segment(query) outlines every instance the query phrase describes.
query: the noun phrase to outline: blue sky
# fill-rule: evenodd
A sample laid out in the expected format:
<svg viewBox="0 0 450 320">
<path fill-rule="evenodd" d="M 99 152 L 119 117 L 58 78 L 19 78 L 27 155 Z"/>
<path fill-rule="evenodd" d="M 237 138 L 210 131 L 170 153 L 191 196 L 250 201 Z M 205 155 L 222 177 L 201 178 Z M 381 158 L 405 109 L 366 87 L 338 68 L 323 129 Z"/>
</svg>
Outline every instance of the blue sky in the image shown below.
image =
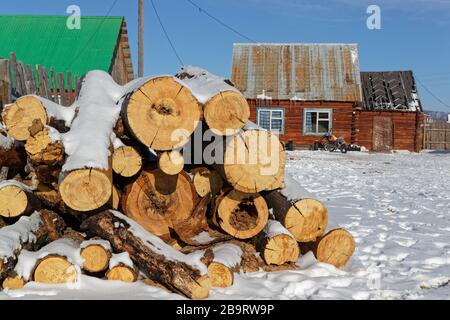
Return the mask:
<svg viewBox="0 0 450 320">
<path fill-rule="evenodd" d="M 359 44 L 361 70 L 366 71 L 403 70 L 413 70 L 417 78 L 435 95 L 449 107 L 445 106 L 419 85 L 419 90 L 425 109 L 450 112 L 450 0 L 193 0 L 198 5 L 247 36 L 259 42 L 350 42 Z M 184 63 L 198 65 L 225 77 L 230 77 L 232 44 L 236 42 L 248 42 L 212 20 L 185 0 L 153 0 L 162 19 Z M 180 65 L 163 34 L 155 16 L 150 0 L 145 0 L 145 70 L 146 74 L 164 74 L 176 72 Z M 82 15 L 105 15 L 115 0 L 15 0 L 2 3 L 1 14 L 54 14 L 65 15 L 67 7 L 72 4 L 80 5 Z M 127 20 L 134 65 L 137 69 L 137 0 L 118 0 L 110 15 L 124 15 Z M 380 5 L 381 11 L 382 30 L 369 30 L 366 26 L 368 4 Z"/>
</svg>

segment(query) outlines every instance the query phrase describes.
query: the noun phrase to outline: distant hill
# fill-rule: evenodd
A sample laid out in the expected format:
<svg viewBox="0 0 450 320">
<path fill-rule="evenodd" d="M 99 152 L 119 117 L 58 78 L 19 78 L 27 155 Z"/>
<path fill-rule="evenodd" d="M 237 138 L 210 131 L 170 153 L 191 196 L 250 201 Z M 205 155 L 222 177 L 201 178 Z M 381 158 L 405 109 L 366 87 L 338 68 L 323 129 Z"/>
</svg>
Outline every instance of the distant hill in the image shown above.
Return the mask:
<svg viewBox="0 0 450 320">
<path fill-rule="evenodd" d="M 425 111 L 425 113 L 432 117 L 434 119 L 438 121 L 448 122 L 448 117 L 450 114 L 450 113 L 445 112 L 431 111 Z"/>
</svg>

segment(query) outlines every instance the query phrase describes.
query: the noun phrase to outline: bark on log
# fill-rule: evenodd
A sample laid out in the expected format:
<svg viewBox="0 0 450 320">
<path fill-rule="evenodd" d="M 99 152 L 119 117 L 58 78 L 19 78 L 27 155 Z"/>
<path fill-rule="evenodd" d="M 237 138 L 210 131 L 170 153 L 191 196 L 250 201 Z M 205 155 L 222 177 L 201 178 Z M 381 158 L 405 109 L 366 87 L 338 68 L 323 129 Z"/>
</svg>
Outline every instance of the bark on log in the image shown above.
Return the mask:
<svg viewBox="0 0 450 320">
<path fill-rule="evenodd" d="M 147 277 L 162 284 L 173 291 L 183 294 L 192 299 L 202 299 L 208 297 L 210 282 L 207 275 L 203 275 L 199 270 L 188 264 L 183 260 L 184 255 L 167 245 L 158 238 L 148 233 L 133 221 L 120 214 L 108 211 L 89 218 L 83 224 L 83 228 L 105 239 L 109 240 L 115 250 L 121 252 L 128 252 L 133 261 Z"/>
<path fill-rule="evenodd" d="M 285 154 L 283 146 L 275 135 L 263 130 L 252 128 L 241 132 L 230 138 L 225 148 L 223 164 L 216 164 L 215 167 L 236 190 L 247 193 L 258 193 L 262 191 L 268 191 L 284 187 Z"/>
<path fill-rule="evenodd" d="M 297 242 L 290 232 L 282 226 L 280 222 L 272 220 L 270 220 L 262 233 L 258 237 L 254 239 L 256 247 L 257 248 L 266 264 L 271 265 L 283 265 L 292 262 L 297 262 L 300 252 L 299 246 Z"/>
<path fill-rule="evenodd" d="M 166 175 L 160 169 L 143 171 L 138 179 L 126 188 L 122 197 L 122 206 L 124 213 L 142 225 L 145 229 L 153 234 L 162 238 L 167 241 L 171 239 L 170 230 L 176 225 L 185 221 L 191 215 L 192 211 L 198 202 L 198 198 L 187 174 L 183 172 L 174 176 Z"/>
<path fill-rule="evenodd" d="M 340 269 L 344 268 L 347 263 L 355 251 L 356 244 L 351 234 L 346 229 L 339 228 L 330 231 L 315 241 L 316 242 L 302 244 L 300 245 L 302 252 L 312 251 L 318 261 L 331 264 Z"/>
<path fill-rule="evenodd" d="M 206 245 L 231 239 L 230 236 L 212 228 L 211 227 L 207 218 L 207 210 L 211 200 L 211 195 L 209 194 L 202 198 L 193 211 L 191 216 L 188 217 L 184 222 L 174 225 L 174 231 L 183 243 L 194 246 Z"/>
<path fill-rule="evenodd" d="M 273 213 L 276 219 L 281 222 L 284 227 L 293 235 L 298 242 L 308 242 L 313 241 L 324 233 L 328 223 L 328 211 L 325 205 L 310 196 L 307 192 L 303 192 L 301 186 L 291 179 L 286 178 L 286 188 L 282 190 L 276 190 L 263 195 L 266 200 L 269 207 L 273 209 Z"/>
<path fill-rule="evenodd" d="M 219 195 L 215 202 L 214 215 L 212 221 L 215 225 L 220 227 L 224 231 L 234 237 L 240 239 L 248 239 L 253 237 L 263 230 L 267 223 L 269 214 L 268 208 L 266 202 L 263 197 L 258 194 L 249 194 L 240 192 L 236 190 L 228 190 Z"/>
<path fill-rule="evenodd" d="M 27 162 L 27 156 L 23 145 L 15 144 L 9 149 L 7 149 L 0 147 L 0 168 L 7 167 L 13 169 L 22 169 L 26 166 Z"/>
<path fill-rule="evenodd" d="M 124 103 L 122 115 L 122 119 L 129 132 L 138 140 L 143 144 L 158 151 L 168 151 L 184 145 L 202 117 L 202 111 L 200 106 L 190 91 L 172 77 L 158 77 L 150 80 L 133 92 L 130 96 Z M 175 137 L 176 131 L 181 132 L 182 136 Z"/>
<path fill-rule="evenodd" d="M 23 217 L 13 225 L 0 229 L 0 238 L 5 240 L 4 245 L 0 246 L 0 280 L 10 275 L 17 261 L 17 257 L 22 249 L 33 251 L 37 250 L 49 242 L 56 240 L 60 237 L 65 226 L 64 221 L 54 212 L 46 210 L 42 210 L 28 217 Z"/>
</svg>

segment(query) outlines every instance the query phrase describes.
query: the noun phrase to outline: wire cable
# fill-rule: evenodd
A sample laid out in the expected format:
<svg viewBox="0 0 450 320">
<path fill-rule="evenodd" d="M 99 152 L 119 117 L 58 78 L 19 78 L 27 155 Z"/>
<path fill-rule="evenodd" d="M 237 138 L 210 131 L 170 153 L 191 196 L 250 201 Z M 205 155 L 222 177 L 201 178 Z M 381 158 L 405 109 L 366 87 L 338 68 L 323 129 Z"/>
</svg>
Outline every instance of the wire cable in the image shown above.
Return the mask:
<svg viewBox="0 0 450 320">
<path fill-rule="evenodd" d="M 150 0 L 156 16 L 158 20 L 162 30 L 172 49 L 177 58 L 181 65 L 182 67 L 184 64 L 173 43 L 168 34 L 160 17 L 156 7 L 153 0 Z"/>
<path fill-rule="evenodd" d="M 450 109 L 450 105 L 446 103 L 441 99 L 438 97 L 430 90 L 417 78 L 416 77 L 417 82 L 433 97 L 438 101 L 444 106 Z"/>
<path fill-rule="evenodd" d="M 223 26 L 241 37 L 246 39 L 251 42 L 255 43 L 258 42 L 240 32 L 234 28 L 230 26 L 218 18 L 217 18 L 207 11 L 202 8 L 191 0 L 187 0 L 189 3 L 195 7 L 201 12 L 205 14 L 212 19 Z"/>
</svg>

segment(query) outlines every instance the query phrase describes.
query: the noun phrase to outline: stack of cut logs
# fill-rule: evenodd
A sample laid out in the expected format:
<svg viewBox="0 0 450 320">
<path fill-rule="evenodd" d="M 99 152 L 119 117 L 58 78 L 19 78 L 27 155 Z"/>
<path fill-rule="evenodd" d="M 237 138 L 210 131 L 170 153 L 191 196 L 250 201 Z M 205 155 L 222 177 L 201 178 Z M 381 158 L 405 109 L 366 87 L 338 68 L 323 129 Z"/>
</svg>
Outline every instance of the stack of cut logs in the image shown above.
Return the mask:
<svg viewBox="0 0 450 320">
<path fill-rule="evenodd" d="M 325 206 L 285 175 L 285 154 L 283 146 L 275 135 L 248 122 L 250 111 L 246 99 L 226 80 L 194 67 L 185 67 L 177 75 L 138 79 L 124 86 L 117 85 L 108 74 L 98 71 L 89 72 L 83 79 L 74 104 L 67 108 L 37 96 L 23 96 L 2 110 L 0 164 L 5 181 L 0 182 L 0 278 L 3 288 L 14 289 L 23 287 L 26 282 L 61 283 L 81 281 L 86 275 L 128 282 L 140 280 L 195 299 L 207 298 L 211 287 L 226 287 L 232 285 L 235 273 L 295 269 L 297 261 L 310 250 L 318 260 L 343 268 L 356 248 L 351 234 L 341 228 L 327 232 L 328 212 Z M 203 155 L 209 152 L 214 156 L 214 161 L 207 161 Z M 188 152 L 194 156 L 195 160 L 186 161 Z M 207 139 L 207 128 L 213 133 Z M 200 143 L 194 138 L 200 134 Z"/>
</svg>

